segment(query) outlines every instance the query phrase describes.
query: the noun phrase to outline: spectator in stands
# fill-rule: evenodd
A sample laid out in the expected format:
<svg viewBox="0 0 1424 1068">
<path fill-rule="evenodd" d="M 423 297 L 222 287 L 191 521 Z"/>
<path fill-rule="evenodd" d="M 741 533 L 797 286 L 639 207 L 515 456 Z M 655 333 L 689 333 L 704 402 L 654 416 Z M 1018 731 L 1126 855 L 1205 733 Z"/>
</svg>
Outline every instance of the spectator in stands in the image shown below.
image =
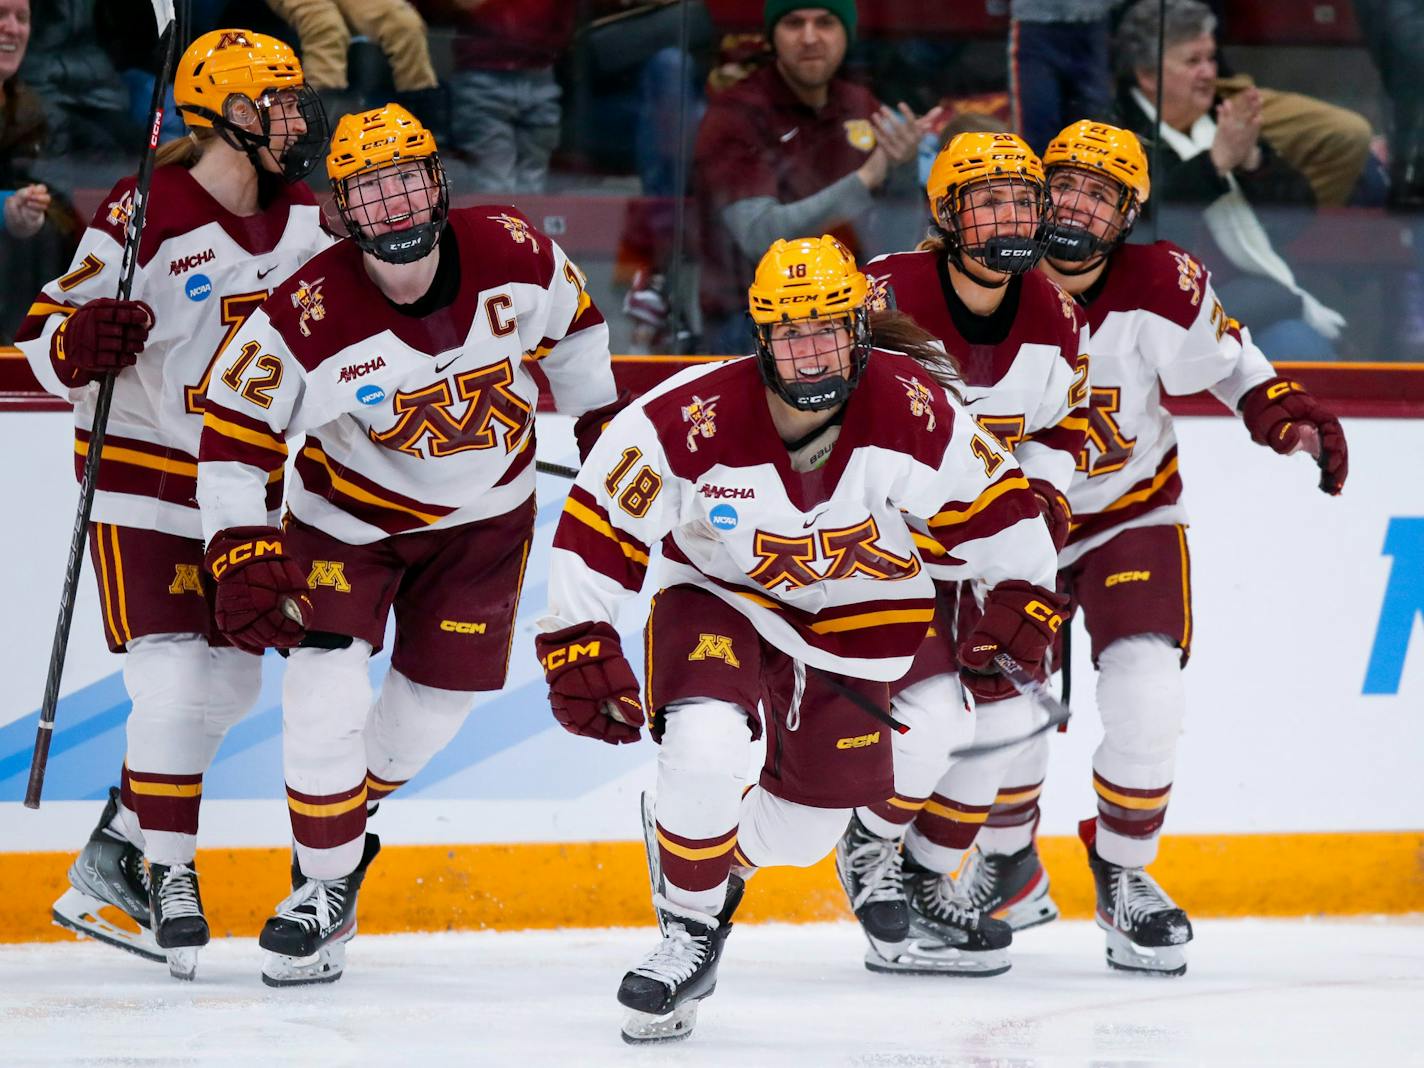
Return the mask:
<svg viewBox="0 0 1424 1068">
<path fill-rule="evenodd" d="M 426 24 L 410 0 L 267 0 L 268 6 L 297 32 L 306 82 L 320 92 L 333 127 L 341 114 L 361 109 L 370 103 L 351 90 L 348 74 L 348 54 L 353 34 L 369 38 L 380 46 L 390 67 L 396 99 L 439 137 L 447 129 L 449 106 L 444 90 L 439 87 L 430 52 Z"/>
<path fill-rule="evenodd" d="M 1104 119 L 1112 109 L 1112 81 L 1109 51 L 1111 36 L 1109 14 L 1119 0 L 1010 0 L 1009 77 L 1013 124 L 1035 153 L 1042 154 L 1053 137 L 1070 122 L 1083 118 Z"/>
<path fill-rule="evenodd" d="M 96 0 L 32 0 L 30 44 L 21 71 L 25 83 L 42 100 L 48 134 L 47 151 L 55 156 L 84 152 L 132 154 L 135 130 L 128 120 L 129 92 L 99 40 L 94 18 Z"/>
<path fill-rule="evenodd" d="M 1200 0 L 1141 0 L 1125 14 L 1118 32 L 1118 65 L 1122 78 L 1118 100 L 1120 124 L 1134 130 L 1149 147 L 1157 135 L 1159 3 L 1165 15 L 1164 50 L 1161 59 L 1162 120 L 1154 164 L 1154 201 L 1160 202 L 1162 235 L 1189 247 L 1199 247 L 1216 276 L 1237 276 L 1217 287 L 1226 305 L 1252 325 L 1256 343 L 1272 358 L 1329 358 L 1334 352 L 1331 342 L 1341 334 L 1345 319 L 1300 287 L 1264 224 L 1262 212 L 1278 207 L 1310 212 L 1316 203 L 1309 181 L 1263 140 L 1261 92 L 1252 86 L 1224 100 L 1216 94 L 1215 17 Z M 1204 245 L 1197 238 L 1197 224 L 1203 222 L 1210 241 Z M 1162 209 L 1173 205 L 1192 207 L 1190 216 Z"/>
<path fill-rule="evenodd" d="M 831 232 L 859 255 L 864 252 L 856 232 L 894 169 L 915 159 L 920 139 L 938 117 L 938 108 L 920 119 L 902 102 L 897 112 L 880 104 L 872 93 L 838 74 L 858 24 L 855 0 L 765 0 L 764 18 L 773 53 L 772 62 L 710 100 L 697 137 L 694 161 L 694 188 L 701 227 L 701 300 L 704 347 L 713 352 L 743 352 L 750 341 L 745 295 L 755 264 L 773 241 L 806 233 Z"/>
<path fill-rule="evenodd" d="M 559 141 L 562 91 L 554 76 L 554 65 L 572 40 L 577 6 L 567 0 L 436 0 L 430 6 L 453 11 L 453 20 L 460 32 L 455 43 L 455 71 L 451 79 L 453 153 L 471 164 L 470 185 L 484 193 L 544 192 L 551 157 Z"/>
<path fill-rule="evenodd" d="M 1376 65 L 1390 102 L 1391 204 L 1397 208 L 1415 210 L 1424 209 L 1424 3 L 1419 0 L 1355 0 L 1354 6 L 1367 46 Z"/>
<path fill-rule="evenodd" d="M 78 239 L 77 217 L 66 199 L 52 195 L 46 184 L 35 181 L 31 169 L 46 141 L 46 125 L 42 101 L 17 77 L 30 37 L 30 0 L 0 0 L 0 197 L 3 201 L 0 230 L 0 277 L 6 281 L 0 292 L 0 343 L 9 345 L 29 303 L 27 295 L 69 262 Z"/>
</svg>

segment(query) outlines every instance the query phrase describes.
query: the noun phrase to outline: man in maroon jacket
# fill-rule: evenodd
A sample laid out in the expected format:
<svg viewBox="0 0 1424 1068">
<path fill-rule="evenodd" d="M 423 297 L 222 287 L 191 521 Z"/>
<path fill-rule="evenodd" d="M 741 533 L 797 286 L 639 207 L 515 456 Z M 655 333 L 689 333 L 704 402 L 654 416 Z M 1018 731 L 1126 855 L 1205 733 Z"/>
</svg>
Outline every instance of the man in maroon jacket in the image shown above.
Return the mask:
<svg viewBox="0 0 1424 1068">
<path fill-rule="evenodd" d="M 849 45 L 854 41 L 857 19 L 856 0 L 765 0 L 765 21 L 775 60 L 711 100 L 699 131 L 695 152 L 695 191 L 701 226 L 700 286 L 704 345 L 709 351 L 744 352 L 750 341 L 745 294 L 756 262 L 773 241 L 803 233 L 833 233 L 858 255 L 864 251 L 856 233 L 893 168 L 914 159 L 920 137 L 936 116 L 932 113 L 919 120 L 903 102 L 896 112 L 881 104 L 870 91 L 838 75 Z"/>
</svg>

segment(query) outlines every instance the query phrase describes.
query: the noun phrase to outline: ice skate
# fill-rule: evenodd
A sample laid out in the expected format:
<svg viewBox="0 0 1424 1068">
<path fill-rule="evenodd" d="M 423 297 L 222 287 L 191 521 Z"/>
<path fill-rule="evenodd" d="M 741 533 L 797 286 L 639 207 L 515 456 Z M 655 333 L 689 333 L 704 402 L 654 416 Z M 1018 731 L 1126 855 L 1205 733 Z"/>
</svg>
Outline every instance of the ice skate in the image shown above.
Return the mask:
<svg viewBox="0 0 1424 1068">
<path fill-rule="evenodd" d="M 676 905 L 659 894 L 654 899 L 663 938 L 658 947 L 622 978 L 617 999 L 628 1010 L 621 1031 L 625 1043 L 634 1044 L 673 1041 L 691 1037 L 700 1001 L 715 992 L 718 967 L 724 945 L 732 926 L 731 920 L 744 892 L 744 883 L 735 875 L 730 875 L 724 906 L 716 917 Z"/>
<path fill-rule="evenodd" d="M 362 861 L 350 875 L 328 880 L 301 878 L 293 893 L 277 905 L 275 915 L 267 920 L 259 937 L 260 947 L 267 951 L 262 970 L 263 983 L 278 987 L 336 982 L 344 972 L 346 945 L 357 932 L 357 896 L 369 865 L 380 851 L 379 837 L 367 832 Z M 294 868 L 294 884 L 301 874 Z"/>
<path fill-rule="evenodd" d="M 1096 923 L 1106 932 L 1106 961 L 1114 969 L 1177 977 L 1185 973 L 1187 964 L 1183 947 L 1192 940 L 1192 928 L 1186 913 L 1172 901 L 1144 869 L 1119 866 L 1101 858 L 1095 848 L 1095 827 L 1087 820 L 1079 832 L 1087 847 L 1097 893 Z"/>
<path fill-rule="evenodd" d="M 909 907 L 909 938 L 890 953 L 867 953 L 866 968 L 876 972 L 953 975 L 986 977 L 1005 973 L 1011 966 L 1007 950 L 1012 941 L 1012 930 L 1006 923 L 991 918 L 975 907 L 963 894 L 952 877 L 922 868 L 908 857 L 903 864 L 905 890 Z"/>
<path fill-rule="evenodd" d="M 909 937 L 909 911 L 902 879 L 902 855 L 899 842 L 878 836 L 864 826 L 857 816 L 853 816 L 836 849 L 836 870 L 852 909 L 871 946 L 868 955 L 883 959 L 894 955 L 896 948 Z"/>
<path fill-rule="evenodd" d="M 1051 896 L 1048 874 L 1043 867 L 1034 842 L 1012 854 L 984 853 L 977 849 L 970 853 L 957 881 L 961 890 L 971 903 L 993 918 L 1008 923 L 1013 930 L 1018 931 L 1050 922 L 1058 917 L 1060 911 Z"/>
<path fill-rule="evenodd" d="M 198 949 L 207 944 L 210 938 L 209 927 L 203 912 L 196 870 L 185 864 L 173 865 L 149 864 L 151 923 L 156 943 L 165 954 L 170 973 L 174 978 L 189 981 L 195 979 Z"/>
<path fill-rule="evenodd" d="M 166 956 L 155 940 L 151 929 L 148 878 L 141 851 L 110 826 L 118 811 L 119 790 L 111 787 L 108 801 L 95 829 L 68 871 L 69 888 L 52 906 L 52 921 L 77 933 L 156 962 L 163 962 Z M 129 922 L 121 925 L 113 912 L 118 912 Z"/>
</svg>

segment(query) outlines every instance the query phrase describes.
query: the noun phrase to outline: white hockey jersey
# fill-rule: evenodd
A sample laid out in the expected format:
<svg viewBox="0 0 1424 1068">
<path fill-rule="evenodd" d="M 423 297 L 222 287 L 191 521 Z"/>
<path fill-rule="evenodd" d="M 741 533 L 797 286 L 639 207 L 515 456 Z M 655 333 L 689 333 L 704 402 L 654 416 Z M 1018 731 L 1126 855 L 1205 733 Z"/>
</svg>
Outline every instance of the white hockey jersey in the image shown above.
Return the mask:
<svg viewBox="0 0 1424 1068">
<path fill-rule="evenodd" d="M 1027 477 L 1047 484 L 1040 489 L 1065 499 L 1088 427 L 1089 334 L 1086 316 L 1058 286 L 1037 273 L 1010 280 L 1000 307 L 991 316 L 973 316 L 954 294 L 942 256 L 928 250 L 878 256 L 865 267 L 872 281 L 872 304 L 905 312 L 942 343 L 960 366 L 963 383 L 959 390 L 967 408 L 983 430 L 994 435 L 1013 455 Z M 948 571 L 941 575 L 932 546 L 925 546 L 927 563 L 936 579 L 949 579 Z"/>
<path fill-rule="evenodd" d="M 302 266 L 236 334 L 215 371 L 209 388 L 197 490 L 207 539 L 225 527 L 266 523 L 263 489 L 287 459 L 287 438 L 305 434 L 286 501 L 292 516 L 350 544 L 365 544 L 405 531 L 450 527 L 504 514 L 528 499 L 534 488 L 534 414 L 540 390 L 523 363 L 526 356 L 540 363 L 560 411 L 576 415 L 616 400 L 606 324 L 585 289 L 584 276 L 555 243 L 511 207 L 483 206 L 452 211 L 440 245 L 441 261 L 430 295 L 404 309 L 389 302 L 366 273 L 361 250 L 346 240 Z"/>
<path fill-rule="evenodd" d="M 922 518 L 960 577 L 979 576 L 991 585 L 1011 577 L 1049 586 L 1056 568 L 1053 547 L 1027 482 L 1017 465 L 913 359 L 876 350 L 847 405 L 838 437 L 822 467 L 799 473 L 773 425 L 756 359 L 750 357 L 679 373 L 618 416 L 606 429 L 570 492 L 555 537 L 550 569 L 548 630 L 589 620 L 614 623 L 620 605 L 642 588 L 652 545 L 662 542 L 661 587 L 687 583 L 707 590 L 747 617 L 768 644 L 807 664 L 852 677 L 890 681 L 906 672 L 933 616 L 934 591 L 907 524 L 907 516 Z"/>
<path fill-rule="evenodd" d="M 1066 566 L 1121 531 L 1141 526 L 1186 523 L 1172 417 L 1161 405 L 1161 392 L 1182 396 L 1208 389 L 1234 413 L 1245 392 L 1276 375 L 1271 363 L 1251 341 L 1249 332 L 1226 313 L 1210 285 L 1209 272 L 1197 259 L 1168 241 L 1147 245 L 1125 245 L 1113 253 L 1107 272 L 1079 299 L 1087 308 L 1091 329 L 1092 372 L 1090 426 L 1068 494 L 1074 518 L 1062 561 Z"/>
<path fill-rule="evenodd" d="M 304 261 L 334 241 L 321 227 L 319 209 L 305 184 L 285 187 L 265 209 L 251 216 L 235 216 L 216 202 L 183 166 L 164 166 L 154 171 L 130 297 L 151 307 L 156 321 L 136 364 L 117 373 L 92 514 L 92 520 L 199 539 L 202 529 L 195 497 L 204 396 L 213 365 L 222 350 L 278 283 Z M 17 341 L 40 382 L 50 391 L 75 403 L 77 473 L 82 471 L 93 421 L 97 382 L 71 388 L 51 358 L 51 338 L 67 314 L 92 299 L 115 296 L 121 272 L 125 229 L 133 207 L 136 179 L 127 177 L 116 185 L 83 236 L 69 272 L 45 287 L 22 324 Z M 282 495 L 280 468 L 264 487 L 263 506 L 274 515 Z"/>
</svg>

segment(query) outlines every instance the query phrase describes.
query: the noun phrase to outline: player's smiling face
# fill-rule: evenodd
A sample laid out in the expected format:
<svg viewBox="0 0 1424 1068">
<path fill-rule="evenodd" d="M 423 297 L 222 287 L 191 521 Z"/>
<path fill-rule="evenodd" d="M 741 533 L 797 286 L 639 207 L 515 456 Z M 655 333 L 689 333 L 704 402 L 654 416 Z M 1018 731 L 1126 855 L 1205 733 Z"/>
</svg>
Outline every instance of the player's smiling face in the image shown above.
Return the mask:
<svg viewBox="0 0 1424 1068">
<path fill-rule="evenodd" d="M 786 383 L 813 382 L 832 376 L 848 377 L 850 373 L 852 341 L 848 323 L 843 319 L 804 319 L 773 324 L 770 329 L 770 345 L 778 376 Z"/>
<path fill-rule="evenodd" d="M 410 160 L 355 175 L 347 180 L 345 189 L 348 206 L 355 220 L 368 235 L 375 236 L 411 228 L 431 221 L 438 196 L 438 186 L 431 180 L 429 168 L 424 160 Z"/>
<path fill-rule="evenodd" d="M 1063 167 L 1054 169 L 1049 178 L 1049 188 L 1055 223 L 1084 230 L 1101 240 L 1105 240 L 1121 229 L 1125 221 L 1117 206 L 1122 198 L 1122 190 L 1116 181 L 1072 167 Z"/>
</svg>

